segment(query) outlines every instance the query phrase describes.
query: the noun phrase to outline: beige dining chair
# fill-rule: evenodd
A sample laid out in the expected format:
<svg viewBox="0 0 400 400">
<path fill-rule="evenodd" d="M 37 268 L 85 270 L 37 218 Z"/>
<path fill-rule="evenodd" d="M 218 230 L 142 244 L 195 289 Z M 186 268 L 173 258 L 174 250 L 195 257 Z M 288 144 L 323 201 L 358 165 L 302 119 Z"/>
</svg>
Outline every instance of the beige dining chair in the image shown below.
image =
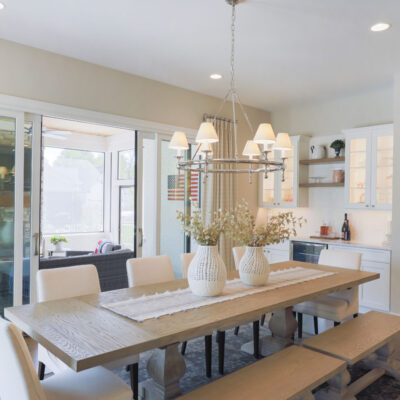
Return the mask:
<svg viewBox="0 0 400 400">
<path fill-rule="evenodd" d="M 101 291 L 99 278 L 97 268 L 93 265 L 80 265 L 78 266 L 64 267 L 39 270 L 37 274 L 37 296 L 39 302 L 43 302 L 80 296 L 100 293 Z M 38 345 L 38 352 L 39 370 L 38 373 L 41 381 L 44 377 L 46 367 L 53 372 L 58 373 L 69 369 L 69 367 L 41 345 Z M 139 355 L 134 355 L 123 358 L 117 361 L 105 364 L 104 367 L 110 370 L 125 366 L 130 373 L 131 385 L 136 400 L 138 397 L 138 371 Z"/>
<path fill-rule="evenodd" d="M 171 260 L 169 256 L 165 255 L 156 256 L 143 258 L 132 258 L 127 260 L 126 264 L 129 288 L 130 287 L 160 283 L 171 281 L 175 279 Z"/>
<path fill-rule="evenodd" d="M 307 301 L 296 305 L 293 309 L 297 312 L 298 320 L 298 337 L 302 339 L 303 318 L 303 314 L 312 315 L 314 318 L 314 332 L 318 335 L 318 318 L 322 318 L 333 321 L 335 326 L 340 324 L 345 319 L 352 316 L 357 318 L 359 307 L 359 294 L 358 286 L 345 290 L 336 292 L 323 296 L 311 301 Z M 361 253 L 356 252 L 342 251 L 325 249 L 321 251 L 318 264 L 328 266 L 360 270 L 361 266 Z"/>
<path fill-rule="evenodd" d="M 0 318 L 0 398 L 6 400 L 131 400 L 133 395 L 132 390 L 118 377 L 103 367 L 96 367 L 77 373 L 69 369 L 56 374 L 40 382 L 38 378 L 26 343 L 20 330 L 12 324 Z"/>
<path fill-rule="evenodd" d="M 188 278 L 187 277 L 188 271 L 189 266 L 195 255 L 195 253 L 182 253 L 181 256 L 181 260 L 182 274 L 184 279 Z"/>
</svg>

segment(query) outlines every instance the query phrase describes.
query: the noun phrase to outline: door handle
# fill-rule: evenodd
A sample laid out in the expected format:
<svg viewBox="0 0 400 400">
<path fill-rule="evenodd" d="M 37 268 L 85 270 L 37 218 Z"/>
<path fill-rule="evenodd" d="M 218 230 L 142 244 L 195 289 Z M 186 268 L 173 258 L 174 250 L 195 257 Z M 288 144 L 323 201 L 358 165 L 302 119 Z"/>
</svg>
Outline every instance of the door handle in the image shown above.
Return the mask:
<svg viewBox="0 0 400 400">
<path fill-rule="evenodd" d="M 143 247 L 143 232 L 142 228 L 138 228 L 138 234 L 139 238 L 138 243 L 138 247 Z"/>
<path fill-rule="evenodd" d="M 35 233 L 33 236 L 34 240 L 34 256 L 38 256 L 39 254 L 39 241 L 40 237 L 39 233 Z"/>
</svg>

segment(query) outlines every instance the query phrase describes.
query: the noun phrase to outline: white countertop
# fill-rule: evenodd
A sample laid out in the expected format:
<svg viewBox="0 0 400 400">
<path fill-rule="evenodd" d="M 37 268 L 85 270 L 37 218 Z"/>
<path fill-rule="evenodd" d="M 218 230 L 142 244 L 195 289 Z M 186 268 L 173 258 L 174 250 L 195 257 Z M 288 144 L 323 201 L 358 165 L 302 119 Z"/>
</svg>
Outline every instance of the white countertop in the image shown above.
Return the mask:
<svg viewBox="0 0 400 400">
<path fill-rule="evenodd" d="M 353 241 L 344 241 L 340 239 L 338 240 L 320 239 L 300 237 L 294 237 L 296 238 L 291 238 L 290 241 L 299 241 L 313 243 L 335 244 L 336 245 L 351 246 L 367 248 L 374 249 L 387 250 L 391 251 L 391 247 L 392 246 L 388 245 L 369 243 L 364 243 Z"/>
</svg>

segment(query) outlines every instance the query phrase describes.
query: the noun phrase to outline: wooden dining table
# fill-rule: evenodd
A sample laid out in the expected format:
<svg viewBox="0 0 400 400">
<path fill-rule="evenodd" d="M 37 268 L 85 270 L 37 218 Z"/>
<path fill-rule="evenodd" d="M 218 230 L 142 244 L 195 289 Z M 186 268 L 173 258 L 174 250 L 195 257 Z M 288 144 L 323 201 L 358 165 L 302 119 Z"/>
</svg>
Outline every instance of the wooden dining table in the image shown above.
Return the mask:
<svg viewBox="0 0 400 400">
<path fill-rule="evenodd" d="M 152 379 L 144 385 L 145 399 L 170 399 L 180 394 L 179 381 L 186 371 L 185 361 L 178 349 L 179 343 L 200 336 L 207 335 L 216 330 L 225 330 L 259 318 L 264 314 L 273 312 L 269 325 L 273 337 L 280 342 L 280 346 L 290 345 L 297 326 L 292 310 L 293 305 L 333 292 L 348 289 L 379 278 L 379 274 L 370 272 L 329 267 L 295 261 L 288 261 L 271 265 L 271 271 L 296 267 L 309 268 L 335 272 L 329 276 L 235 299 L 140 322 L 136 322 L 106 309 L 102 305 L 150 294 L 187 287 L 187 281 L 183 279 L 157 284 L 117 290 L 84 296 L 7 308 L 4 315 L 23 331 L 51 352 L 76 372 L 124 358 L 131 355 L 153 350 L 146 367 Z M 269 344 L 270 337 L 261 338 L 261 349 Z M 237 271 L 228 272 L 229 280 L 239 276 Z"/>
</svg>

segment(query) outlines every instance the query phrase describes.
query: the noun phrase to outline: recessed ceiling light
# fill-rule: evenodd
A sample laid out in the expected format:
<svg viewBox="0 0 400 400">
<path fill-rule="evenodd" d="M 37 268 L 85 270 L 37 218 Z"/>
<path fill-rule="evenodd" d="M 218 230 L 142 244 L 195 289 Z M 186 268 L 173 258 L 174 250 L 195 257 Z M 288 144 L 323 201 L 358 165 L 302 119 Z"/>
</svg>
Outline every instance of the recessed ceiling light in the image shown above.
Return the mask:
<svg viewBox="0 0 400 400">
<path fill-rule="evenodd" d="M 222 75 L 220 74 L 214 73 L 216 74 L 211 74 L 210 77 L 212 79 L 217 80 L 222 78 Z"/>
<path fill-rule="evenodd" d="M 4 9 L 5 7 L 6 6 L 2 3 L 0 3 L 0 10 Z"/>
<path fill-rule="evenodd" d="M 380 22 L 375 24 L 369 29 L 374 32 L 380 32 L 388 30 L 391 26 L 389 23 Z"/>
</svg>

